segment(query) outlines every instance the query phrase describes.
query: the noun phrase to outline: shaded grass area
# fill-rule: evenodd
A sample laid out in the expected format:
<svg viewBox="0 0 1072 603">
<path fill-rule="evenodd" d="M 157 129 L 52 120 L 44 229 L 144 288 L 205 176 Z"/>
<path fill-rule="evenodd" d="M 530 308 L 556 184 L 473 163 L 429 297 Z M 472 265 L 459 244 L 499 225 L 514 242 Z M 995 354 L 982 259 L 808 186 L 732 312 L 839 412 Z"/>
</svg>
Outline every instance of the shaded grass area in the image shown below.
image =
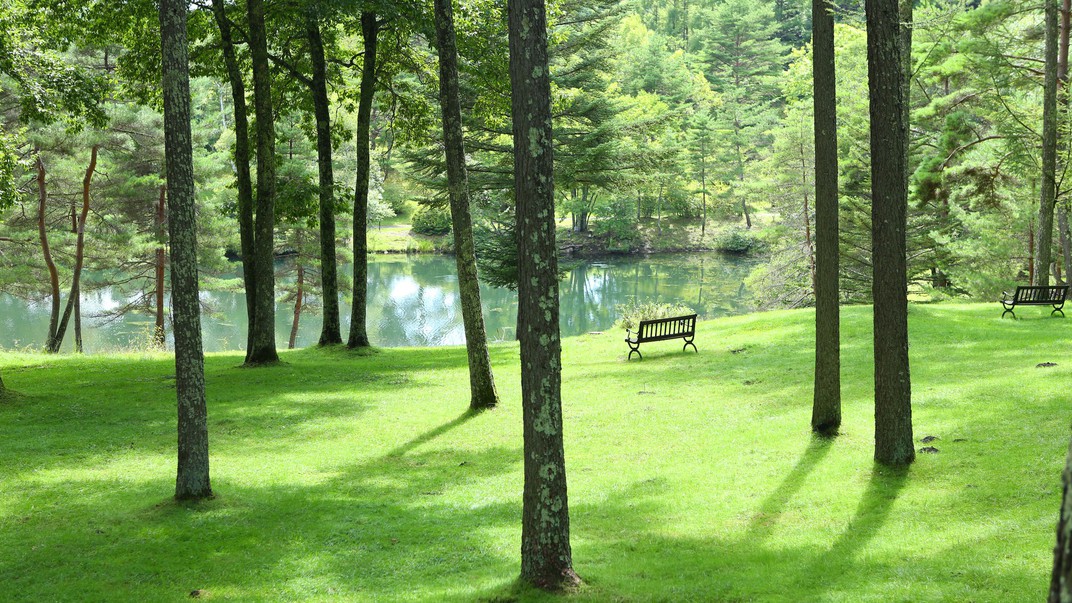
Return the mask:
<svg viewBox="0 0 1072 603">
<path fill-rule="evenodd" d="M 812 312 L 763 313 L 700 323 L 696 355 L 671 342 L 643 345 L 645 360 L 628 362 L 618 331 L 564 341 L 565 429 L 575 566 L 587 584 L 567 599 L 581 601 L 1021 601 L 1041 599 L 1047 586 L 1059 494 L 1059 476 L 1069 438 L 1070 322 L 1025 310 L 1022 320 L 1000 320 L 993 305 L 911 307 L 914 420 L 917 440 L 931 434 L 939 454 L 924 454 L 905 472 L 873 465 L 870 308 L 845 308 L 843 324 L 844 433 L 832 441 L 810 437 Z M 173 503 L 175 410 L 172 361 L 164 355 L 77 357 L 0 354 L 5 383 L 20 394 L 0 402 L 0 581 L 3 600 L 180 601 L 197 589 L 203 599 L 249 601 L 481 601 L 542 600 L 551 597 L 517 589 L 522 477 L 517 347 L 507 343 L 491 348 L 503 405 L 494 411 L 469 415 L 464 349 L 302 350 L 283 354 L 284 364 L 272 368 L 240 369 L 241 354 L 208 355 L 207 372 L 214 500 L 198 504 Z"/>
</svg>

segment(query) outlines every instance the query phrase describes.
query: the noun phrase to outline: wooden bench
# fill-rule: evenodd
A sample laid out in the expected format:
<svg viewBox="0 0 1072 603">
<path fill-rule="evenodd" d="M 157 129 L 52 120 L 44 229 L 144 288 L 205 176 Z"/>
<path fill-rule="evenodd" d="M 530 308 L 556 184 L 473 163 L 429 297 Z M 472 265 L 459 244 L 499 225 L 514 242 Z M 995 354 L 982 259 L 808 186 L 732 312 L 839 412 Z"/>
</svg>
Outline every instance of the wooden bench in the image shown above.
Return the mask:
<svg viewBox="0 0 1072 603">
<path fill-rule="evenodd" d="M 640 322 L 635 336 L 631 336 L 631 330 L 627 330 L 625 341 L 631 349 L 627 361 L 635 353 L 642 359 L 639 349 L 640 344 L 644 343 L 681 338 L 685 340 L 683 351 L 690 345 L 698 353 L 697 349 L 693 342 L 695 335 L 695 327 L 697 315 L 692 315 L 649 320 L 644 320 Z"/>
<path fill-rule="evenodd" d="M 1063 308 L 1069 288 L 1068 284 L 1058 286 L 1017 286 L 1014 296 L 1009 300 L 1008 292 L 1004 292 L 1001 302 L 1004 308 L 1002 319 L 1007 314 L 1011 314 L 1015 318 L 1014 308 L 1019 305 L 1024 306 L 1029 305 L 1052 306 L 1051 316 L 1058 312 L 1064 318 Z"/>
</svg>

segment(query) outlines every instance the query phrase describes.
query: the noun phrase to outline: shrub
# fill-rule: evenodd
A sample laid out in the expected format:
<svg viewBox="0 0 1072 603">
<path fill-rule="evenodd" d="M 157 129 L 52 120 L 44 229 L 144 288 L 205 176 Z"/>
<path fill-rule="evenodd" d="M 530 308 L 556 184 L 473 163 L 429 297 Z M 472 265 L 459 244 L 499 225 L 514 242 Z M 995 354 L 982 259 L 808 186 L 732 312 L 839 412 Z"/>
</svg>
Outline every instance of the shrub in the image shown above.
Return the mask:
<svg viewBox="0 0 1072 603">
<path fill-rule="evenodd" d="M 738 228 L 734 228 L 721 235 L 718 239 L 718 246 L 719 250 L 730 253 L 745 254 L 756 250 L 759 243 L 754 233 Z"/>
<path fill-rule="evenodd" d="M 450 211 L 447 207 L 427 206 L 423 206 L 414 213 L 412 220 L 412 230 L 417 233 L 427 235 L 444 235 L 449 233 L 452 227 L 452 223 Z"/>
<path fill-rule="evenodd" d="M 679 303 L 641 302 L 634 300 L 626 304 L 620 304 L 616 306 L 616 311 L 619 317 L 615 324 L 620 328 L 636 331 L 639 325 L 640 321 L 694 314 L 694 309 Z"/>
</svg>

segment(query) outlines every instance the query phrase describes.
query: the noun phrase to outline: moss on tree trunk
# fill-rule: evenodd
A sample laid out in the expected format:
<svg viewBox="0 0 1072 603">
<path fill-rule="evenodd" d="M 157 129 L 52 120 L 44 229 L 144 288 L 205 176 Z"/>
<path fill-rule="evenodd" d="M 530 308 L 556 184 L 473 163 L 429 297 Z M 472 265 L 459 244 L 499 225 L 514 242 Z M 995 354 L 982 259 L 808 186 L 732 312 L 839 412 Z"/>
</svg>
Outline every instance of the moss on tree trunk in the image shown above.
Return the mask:
<svg viewBox="0 0 1072 603">
<path fill-rule="evenodd" d="M 178 421 L 178 456 L 175 497 L 179 499 L 196 499 L 210 496 L 207 418 L 198 279 L 196 227 L 191 131 L 189 78 L 186 28 L 187 4 L 181 0 L 162 0 L 160 6 L 166 171 L 171 261 L 171 273 Z"/>
<path fill-rule="evenodd" d="M 524 483 L 521 556 L 521 580 L 540 588 L 554 590 L 580 582 L 572 567 L 561 407 L 561 344 L 559 326 L 557 251 L 555 241 L 552 125 L 544 0 L 514 0 L 508 4 L 510 62 L 518 255 L 519 335 L 520 343 L 524 449 Z"/>
<path fill-rule="evenodd" d="M 493 408 L 498 402 L 487 344 L 487 338 L 480 295 L 465 157 L 459 96 L 457 54 L 451 0 L 435 0 L 435 21 L 440 70 L 440 100 L 456 262 L 470 376 L 471 409 Z"/>
</svg>

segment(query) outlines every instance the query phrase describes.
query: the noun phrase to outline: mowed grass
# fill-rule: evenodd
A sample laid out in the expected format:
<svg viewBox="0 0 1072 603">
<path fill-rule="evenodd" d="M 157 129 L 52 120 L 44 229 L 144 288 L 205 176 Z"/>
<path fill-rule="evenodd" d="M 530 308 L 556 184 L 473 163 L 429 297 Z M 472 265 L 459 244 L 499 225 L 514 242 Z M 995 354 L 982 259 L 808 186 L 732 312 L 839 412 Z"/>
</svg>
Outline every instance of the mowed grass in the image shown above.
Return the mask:
<svg viewBox="0 0 1072 603">
<path fill-rule="evenodd" d="M 1000 308 L 992 304 L 913 306 L 910 314 L 915 436 L 937 436 L 909 471 L 888 471 L 874 465 L 870 307 L 843 309 L 843 434 L 831 442 L 810 437 L 813 314 L 809 311 L 771 312 L 700 323 L 697 355 L 672 342 L 643 345 L 644 361 L 625 362 L 626 346 L 617 330 L 564 341 L 565 436 L 574 562 L 586 585 L 565 598 L 572 601 L 1041 601 L 1048 585 L 1062 465 L 1069 440 L 1072 320 L 1051 319 L 1039 308 L 1021 311 L 1022 320 L 999 320 Z M 464 349 L 303 350 L 284 354 L 284 365 L 245 370 L 239 354 L 212 354 L 206 359 L 214 500 L 197 504 L 173 503 L 175 399 L 172 362 L 165 354 L 88 357 L 1 354 L 4 381 L 20 393 L 0 403 L 0 597 L 4 601 L 183 601 L 196 590 L 201 598 L 224 601 L 506 601 L 554 598 L 514 587 L 519 568 L 522 459 L 518 348 L 508 343 L 492 349 L 502 406 L 494 411 L 469 416 Z"/>
</svg>

